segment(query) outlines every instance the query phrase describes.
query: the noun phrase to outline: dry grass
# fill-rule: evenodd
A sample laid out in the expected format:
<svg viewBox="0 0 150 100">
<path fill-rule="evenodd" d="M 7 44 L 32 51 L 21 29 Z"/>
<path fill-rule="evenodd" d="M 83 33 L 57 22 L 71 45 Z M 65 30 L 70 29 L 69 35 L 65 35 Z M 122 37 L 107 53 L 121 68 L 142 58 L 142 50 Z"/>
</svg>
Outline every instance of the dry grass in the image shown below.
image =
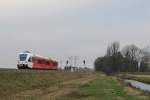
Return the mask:
<svg viewBox="0 0 150 100">
<path fill-rule="evenodd" d="M 3 96 L 4 98 L 9 96 L 13 96 L 18 93 L 25 97 L 27 94 L 27 96 L 29 95 L 34 96 L 39 95 L 40 92 L 42 94 L 44 90 L 44 94 L 46 92 L 46 88 L 55 86 L 55 85 L 59 86 L 60 82 L 64 82 L 66 81 L 73 80 L 84 77 L 88 74 L 86 73 L 76 73 L 66 72 L 48 71 L 28 71 L 16 72 L 18 71 L 13 72 L 9 71 L 10 72 L 0 72 L 0 95 L 1 99 Z M 18 95 L 17 96 L 18 98 Z"/>
<path fill-rule="evenodd" d="M 136 89 L 132 88 L 128 86 L 126 86 L 125 85 L 124 90 L 127 94 L 128 95 L 132 96 L 136 96 L 140 99 L 149 99 L 149 97 L 144 94 L 143 91 L 140 91 Z"/>
</svg>

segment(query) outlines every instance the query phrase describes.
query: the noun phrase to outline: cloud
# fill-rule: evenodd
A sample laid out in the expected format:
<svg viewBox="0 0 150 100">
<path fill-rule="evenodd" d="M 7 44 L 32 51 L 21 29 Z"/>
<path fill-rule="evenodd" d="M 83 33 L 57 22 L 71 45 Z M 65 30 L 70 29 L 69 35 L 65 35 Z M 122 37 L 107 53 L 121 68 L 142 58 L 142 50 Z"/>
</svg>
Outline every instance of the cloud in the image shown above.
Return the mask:
<svg viewBox="0 0 150 100">
<path fill-rule="evenodd" d="M 18 5 L 23 6 L 31 6 L 29 5 L 35 6 L 50 5 L 52 6 L 50 7 L 54 7 L 58 6 L 57 7 L 59 6 L 60 8 L 66 6 L 71 6 L 69 7 L 75 6 L 80 7 L 78 6 L 83 6 L 84 4 L 84 6 L 93 4 L 98 3 L 102 5 L 106 5 L 111 3 L 112 0 L 43 0 L 45 1 L 37 0 L 1 0 L 0 2 L 2 3 L 0 3 L 2 8 L 3 5 L 3 7 L 7 5 L 8 5 L 7 8 L 9 7 L 20 6 Z"/>
<path fill-rule="evenodd" d="M 0 3 L 0 11 L 4 11 L 6 13 L 8 12 L 12 14 L 14 11 L 14 13 L 17 12 L 21 13 L 22 12 L 32 12 L 29 14 L 36 13 L 45 12 L 49 12 L 54 14 L 57 13 L 61 13 L 65 11 L 74 10 L 80 10 L 82 8 L 98 5 L 103 7 L 111 4 L 111 0 L 42 0 L 44 1 L 38 0 L 1 0 Z"/>
</svg>

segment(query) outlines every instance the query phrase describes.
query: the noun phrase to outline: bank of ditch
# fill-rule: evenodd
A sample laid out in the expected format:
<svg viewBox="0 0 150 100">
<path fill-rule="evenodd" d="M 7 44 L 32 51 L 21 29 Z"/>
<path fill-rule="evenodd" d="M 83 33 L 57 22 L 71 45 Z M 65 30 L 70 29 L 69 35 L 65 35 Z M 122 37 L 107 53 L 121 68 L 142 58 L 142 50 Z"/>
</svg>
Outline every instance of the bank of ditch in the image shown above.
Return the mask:
<svg viewBox="0 0 150 100">
<path fill-rule="evenodd" d="M 129 73 L 123 73 L 125 74 L 120 74 L 116 76 L 118 77 L 125 80 L 133 80 L 145 83 L 150 84 L 150 75 L 148 74 L 143 74 L 145 73 L 141 74 L 143 73 L 139 74 L 129 74 L 131 73 L 127 74 Z"/>
<path fill-rule="evenodd" d="M 77 90 L 70 93 L 59 98 L 59 100 L 149 100 L 149 97 L 143 93 L 143 92 L 129 87 L 121 83 L 121 82 L 117 77 L 102 75 L 98 74 L 100 75 L 97 75 L 96 79 L 86 84 L 79 86 Z"/>
</svg>

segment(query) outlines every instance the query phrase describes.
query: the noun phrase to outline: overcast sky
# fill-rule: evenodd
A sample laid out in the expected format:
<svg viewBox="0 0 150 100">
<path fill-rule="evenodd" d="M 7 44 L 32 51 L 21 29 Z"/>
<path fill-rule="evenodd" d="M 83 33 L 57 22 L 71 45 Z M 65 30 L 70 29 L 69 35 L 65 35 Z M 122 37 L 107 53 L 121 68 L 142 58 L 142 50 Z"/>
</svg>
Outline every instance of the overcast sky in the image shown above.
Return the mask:
<svg viewBox="0 0 150 100">
<path fill-rule="evenodd" d="M 63 62 L 70 56 L 78 56 L 79 58 L 78 63 L 81 64 L 83 59 L 87 59 L 87 66 L 92 66 L 93 62 L 96 57 L 104 55 L 106 50 L 107 45 L 114 41 L 119 41 L 122 47 L 128 44 L 134 44 L 142 48 L 150 44 L 150 5 L 150 0 L 0 0 L 0 67 L 16 68 L 16 61 L 17 53 L 26 50 L 31 50 L 35 53 L 45 56 L 49 56 L 58 59 L 60 62 L 60 58 Z"/>
</svg>

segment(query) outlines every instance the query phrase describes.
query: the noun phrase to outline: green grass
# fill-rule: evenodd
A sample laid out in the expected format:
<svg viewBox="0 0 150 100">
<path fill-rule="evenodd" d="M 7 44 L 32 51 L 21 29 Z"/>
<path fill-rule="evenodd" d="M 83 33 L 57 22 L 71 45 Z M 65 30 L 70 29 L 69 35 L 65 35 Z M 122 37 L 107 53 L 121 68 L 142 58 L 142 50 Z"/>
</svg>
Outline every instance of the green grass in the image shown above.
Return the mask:
<svg viewBox="0 0 150 100">
<path fill-rule="evenodd" d="M 142 98 L 141 95 L 137 96 L 130 94 L 132 95 L 128 95 L 124 90 L 124 86 L 120 84 L 120 83 L 117 79 L 113 77 L 103 76 L 98 76 L 100 77 L 91 82 L 87 84 L 85 84 L 81 86 L 79 86 L 78 90 L 71 93 L 61 98 L 61 100 L 149 100 L 148 97 L 146 97 Z"/>
</svg>

